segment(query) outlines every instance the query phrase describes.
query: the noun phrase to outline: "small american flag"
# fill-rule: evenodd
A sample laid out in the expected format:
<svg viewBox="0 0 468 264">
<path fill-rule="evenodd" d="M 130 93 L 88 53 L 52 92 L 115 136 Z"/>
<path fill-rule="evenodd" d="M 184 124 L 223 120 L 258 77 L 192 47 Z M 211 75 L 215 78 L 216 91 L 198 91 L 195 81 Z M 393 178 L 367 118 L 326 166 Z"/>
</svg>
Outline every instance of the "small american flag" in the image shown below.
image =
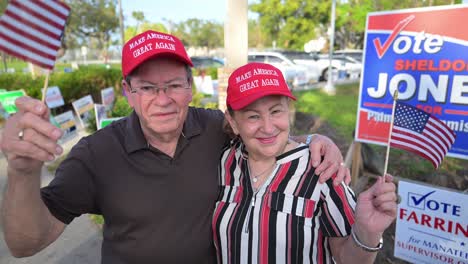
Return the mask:
<svg viewBox="0 0 468 264">
<path fill-rule="evenodd" d="M 435 117 L 413 106 L 397 101 L 395 109 L 393 129 L 391 135 L 390 146 L 406 150 L 414 153 L 428 160 L 433 164 L 437 169 L 444 157 L 454 142 L 456 135 L 448 126 Z"/>
<path fill-rule="evenodd" d="M 11 0 L 8 5 L 4 13 L 0 18 L 0 49 L 11 55 L 30 62 L 46 69 L 53 69 L 58 50 L 61 46 L 61 38 L 65 25 L 67 19 L 70 13 L 70 8 L 65 4 L 59 1 L 49 0 Z"/>
</svg>

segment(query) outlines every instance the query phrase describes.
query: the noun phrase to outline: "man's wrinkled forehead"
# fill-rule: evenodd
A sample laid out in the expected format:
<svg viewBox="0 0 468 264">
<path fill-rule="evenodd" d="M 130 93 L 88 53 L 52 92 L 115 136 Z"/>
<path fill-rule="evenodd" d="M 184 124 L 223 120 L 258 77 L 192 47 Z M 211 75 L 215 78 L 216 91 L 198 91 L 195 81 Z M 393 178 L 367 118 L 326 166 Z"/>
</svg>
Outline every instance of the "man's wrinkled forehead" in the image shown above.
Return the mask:
<svg viewBox="0 0 468 264">
<path fill-rule="evenodd" d="M 141 70 L 147 68 L 152 67 L 152 64 L 156 64 L 161 65 L 166 64 L 171 64 L 175 65 L 180 66 L 180 71 L 184 73 L 186 73 L 186 68 L 191 66 L 184 62 L 175 58 L 172 56 L 158 55 L 160 56 L 155 56 L 146 60 L 139 65 L 132 71 L 127 75 L 135 76 L 139 74 Z"/>
</svg>

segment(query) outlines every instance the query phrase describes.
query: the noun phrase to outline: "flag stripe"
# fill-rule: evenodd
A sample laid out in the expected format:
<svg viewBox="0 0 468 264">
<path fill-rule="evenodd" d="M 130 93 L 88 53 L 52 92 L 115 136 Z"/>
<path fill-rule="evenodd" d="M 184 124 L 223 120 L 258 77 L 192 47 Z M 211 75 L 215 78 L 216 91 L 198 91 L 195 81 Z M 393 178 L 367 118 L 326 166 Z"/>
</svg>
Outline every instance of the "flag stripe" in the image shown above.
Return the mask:
<svg viewBox="0 0 468 264">
<path fill-rule="evenodd" d="M 64 3 L 60 1 L 54 0 L 46 0 L 42 2 L 61 13 L 65 15 L 66 16 L 68 16 L 70 12 L 70 7 Z"/>
<path fill-rule="evenodd" d="M 27 26 L 25 30 L 32 28 L 53 39 L 59 37 L 61 33 L 60 30 L 35 17 L 34 16 L 23 11 L 15 7 L 11 7 L 9 6 L 5 12 L 5 19 L 10 19 L 15 22 L 24 25 L 22 26 Z M 18 28 L 21 29 L 21 27 Z"/>
<path fill-rule="evenodd" d="M 39 1 L 34 4 L 39 6 L 43 9 L 52 14 L 51 19 L 55 21 L 58 25 L 59 23 L 59 28 L 63 28 L 63 26 L 65 23 L 67 19 L 70 9 L 62 8 L 62 6 L 60 5 L 56 5 L 54 2 L 50 1 Z M 26 2 L 26 0 L 23 1 Z"/>
<path fill-rule="evenodd" d="M 435 120 L 431 119 L 429 123 L 440 135 L 440 139 L 441 138 L 446 142 L 447 146 L 449 146 L 454 143 L 455 136 L 452 135 L 453 131 L 451 131 L 449 127 L 448 130 L 445 125 L 441 122 L 435 122 Z M 441 125 L 443 124 L 444 126 Z"/>
<path fill-rule="evenodd" d="M 439 127 L 440 127 L 441 131 L 443 131 L 447 134 L 447 138 L 449 138 L 451 143 L 455 143 L 454 142 L 456 138 L 456 133 L 446 124 L 440 120 L 435 118 L 432 118 L 431 121 L 436 125 Z"/>
<path fill-rule="evenodd" d="M 427 152 L 417 147 L 414 147 L 414 145 L 403 142 L 401 142 L 397 140 L 393 140 L 391 144 L 391 146 L 393 146 L 407 151 L 412 152 L 428 160 L 432 163 L 435 168 L 438 168 L 438 164 L 437 160 L 434 159 L 427 155 L 426 154 Z"/>
<path fill-rule="evenodd" d="M 47 0 L 11 0 L 6 7 L 5 12 L 0 18 L 0 49 L 11 55 L 38 65 L 47 69 L 53 69 L 58 51 L 61 46 L 61 39 L 66 21 L 70 13 L 70 9 L 66 4 L 59 1 Z"/>
<path fill-rule="evenodd" d="M 47 24 L 47 27 L 44 27 L 56 36 L 60 36 L 61 32 L 61 27 L 62 29 L 65 22 L 65 20 L 57 17 L 52 13 L 48 10 L 41 7 L 35 4 L 31 1 L 12 1 L 11 4 L 11 9 L 18 9 L 16 13 L 20 14 L 23 19 L 29 19 L 37 23 L 36 21 L 40 21 L 45 24 Z"/>
<path fill-rule="evenodd" d="M 35 43 L 30 42 L 28 38 L 20 35 L 15 32 L 10 30 L 10 27 L 5 25 L 0 22 L 0 34 L 8 41 L 14 44 L 28 49 L 28 50 L 35 51 L 39 54 L 44 54 L 40 56 L 51 56 L 50 60 L 51 59 L 55 59 L 56 54 L 59 47 L 55 47 L 41 40 L 39 40 Z"/>
<path fill-rule="evenodd" d="M 55 59 L 55 55 L 52 55 L 39 51 L 33 47 L 27 46 L 23 43 L 10 38 L 0 33 L 0 37 L 4 40 L 9 44 L 10 48 L 16 50 L 13 52 L 17 53 L 21 53 L 18 51 L 23 51 L 21 52 L 27 51 L 28 53 L 24 55 L 26 56 L 30 56 L 27 54 L 35 54 L 33 55 L 37 57 L 30 57 L 37 59 L 42 58 L 45 60 L 49 60 L 53 63 Z"/>
<path fill-rule="evenodd" d="M 441 162 L 443 158 L 443 154 L 442 156 L 438 155 L 436 155 L 436 153 L 430 151 L 430 147 L 426 145 L 422 144 L 419 144 L 422 142 L 410 137 L 402 137 L 394 136 L 393 139 L 392 144 L 395 143 L 395 144 L 404 145 L 408 147 L 411 145 L 415 146 L 415 148 L 418 148 L 419 152 L 423 153 L 428 157 L 433 160 L 437 163 Z"/>
<path fill-rule="evenodd" d="M 436 142 L 430 140 L 426 140 L 427 136 L 426 137 L 418 135 L 416 135 L 412 133 L 406 129 L 399 127 L 395 128 L 394 137 L 404 138 L 407 141 L 412 141 L 416 143 L 420 142 L 426 146 L 428 150 L 432 147 L 436 150 L 437 154 L 438 158 L 439 156 L 441 161 L 444 156 L 444 153 L 447 152 L 443 150 L 441 145 Z"/>
<path fill-rule="evenodd" d="M 27 56 L 23 53 L 19 53 L 11 48 L 12 47 L 8 47 L 10 43 L 3 43 L 3 39 L 0 38 L 0 50 L 2 50 L 13 56 L 17 57 L 26 61 L 30 61 L 30 62 L 39 66 L 48 69 L 52 69 L 53 67 L 53 63 L 51 66 L 51 63 L 43 60 L 43 58 L 37 58 L 35 59 L 30 56 Z M 32 54 L 27 54 L 30 55 Z"/>
<path fill-rule="evenodd" d="M 403 149 L 414 153 L 428 160 L 433 164 L 437 169 L 451 146 L 455 141 L 456 134 L 445 124 L 433 116 L 413 106 L 397 101 L 395 108 L 393 128 L 391 133 L 390 144 L 391 146 Z"/>
<path fill-rule="evenodd" d="M 10 24 L 5 23 L 5 21 L 0 21 L 0 27 L 1 31 L 0 32 L 2 32 L 13 38 L 18 39 L 19 39 L 24 42 L 28 45 L 33 46 L 39 46 L 38 49 L 45 49 L 45 48 L 49 49 L 58 50 L 60 47 L 60 42 L 54 41 L 53 42 L 55 43 L 52 43 L 47 40 L 38 38 L 28 33 L 36 33 L 38 32 L 33 32 L 33 30 L 26 32 L 19 30 Z M 6 33 L 8 30 L 8 34 Z M 51 40 L 53 39 L 48 39 Z"/>
<path fill-rule="evenodd" d="M 423 140 L 425 139 L 419 137 L 417 138 L 409 133 L 396 133 L 392 136 L 396 139 L 408 142 L 414 142 L 414 144 L 419 144 L 419 146 L 424 146 L 425 149 L 429 151 L 434 146 L 432 141 Z M 436 152 L 430 152 L 434 154 L 433 156 L 441 163 L 444 158 L 444 153 L 446 153 L 439 148 L 436 148 Z"/>
<path fill-rule="evenodd" d="M 40 66 L 48 69 L 52 69 L 54 64 L 54 60 L 51 60 L 37 55 L 37 54 L 21 48 L 19 48 L 16 46 L 12 45 L 12 43 L 6 41 L 1 36 L 0 39 L 0 48 L 11 55 L 31 62 Z"/>
<path fill-rule="evenodd" d="M 32 35 L 36 37 L 47 41 L 53 43 L 58 46 L 60 43 L 58 40 L 58 35 L 53 33 L 43 27 L 42 23 L 33 22 L 23 19 L 16 14 L 11 12 L 7 10 L 2 18 L 3 21 L 11 25 L 17 29 L 14 31 L 18 31 L 21 33 L 25 33 L 27 32 Z"/>
<path fill-rule="evenodd" d="M 440 136 L 434 128 L 434 127 L 433 127 L 427 124 L 426 129 L 423 133 L 423 137 L 424 136 L 436 144 L 443 148 L 444 153 L 446 153 L 448 150 L 450 145 L 447 145 L 447 144 Z"/>
</svg>

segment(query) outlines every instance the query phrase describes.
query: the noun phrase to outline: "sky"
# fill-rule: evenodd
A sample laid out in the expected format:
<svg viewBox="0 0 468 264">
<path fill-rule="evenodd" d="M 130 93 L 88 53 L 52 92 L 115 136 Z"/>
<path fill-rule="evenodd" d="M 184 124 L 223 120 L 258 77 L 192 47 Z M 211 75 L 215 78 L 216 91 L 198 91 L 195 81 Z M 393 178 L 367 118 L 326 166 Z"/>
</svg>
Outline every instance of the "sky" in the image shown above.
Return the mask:
<svg viewBox="0 0 468 264">
<path fill-rule="evenodd" d="M 184 21 L 190 18 L 195 18 L 207 20 L 211 20 L 222 23 L 226 13 L 226 4 L 227 0 L 121 0 L 126 25 L 135 25 L 136 22 L 131 15 L 133 11 L 143 11 L 146 19 L 150 22 L 158 22 L 166 24 L 164 19 L 168 19 L 176 23 Z M 254 1 L 248 0 L 249 4 Z"/>
</svg>

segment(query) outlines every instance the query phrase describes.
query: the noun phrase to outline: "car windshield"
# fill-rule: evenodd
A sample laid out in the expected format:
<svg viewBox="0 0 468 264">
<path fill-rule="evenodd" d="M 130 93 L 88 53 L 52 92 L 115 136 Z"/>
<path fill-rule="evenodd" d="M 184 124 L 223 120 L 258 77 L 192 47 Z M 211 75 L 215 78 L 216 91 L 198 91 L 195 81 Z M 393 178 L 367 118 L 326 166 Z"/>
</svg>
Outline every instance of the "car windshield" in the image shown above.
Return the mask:
<svg viewBox="0 0 468 264">
<path fill-rule="evenodd" d="M 221 67 L 223 66 L 223 62 L 221 60 L 211 57 L 191 57 L 192 62 L 195 68 L 200 68 L 217 67 L 215 68 Z"/>
<path fill-rule="evenodd" d="M 344 51 L 340 50 L 342 51 L 336 51 L 335 54 L 337 55 L 341 55 L 353 58 L 356 62 L 361 63 L 362 59 L 362 55 L 363 55 L 362 51 Z"/>
<path fill-rule="evenodd" d="M 305 52 L 284 52 L 282 53 L 290 59 L 295 60 L 309 60 L 314 59 L 313 55 Z"/>
</svg>

